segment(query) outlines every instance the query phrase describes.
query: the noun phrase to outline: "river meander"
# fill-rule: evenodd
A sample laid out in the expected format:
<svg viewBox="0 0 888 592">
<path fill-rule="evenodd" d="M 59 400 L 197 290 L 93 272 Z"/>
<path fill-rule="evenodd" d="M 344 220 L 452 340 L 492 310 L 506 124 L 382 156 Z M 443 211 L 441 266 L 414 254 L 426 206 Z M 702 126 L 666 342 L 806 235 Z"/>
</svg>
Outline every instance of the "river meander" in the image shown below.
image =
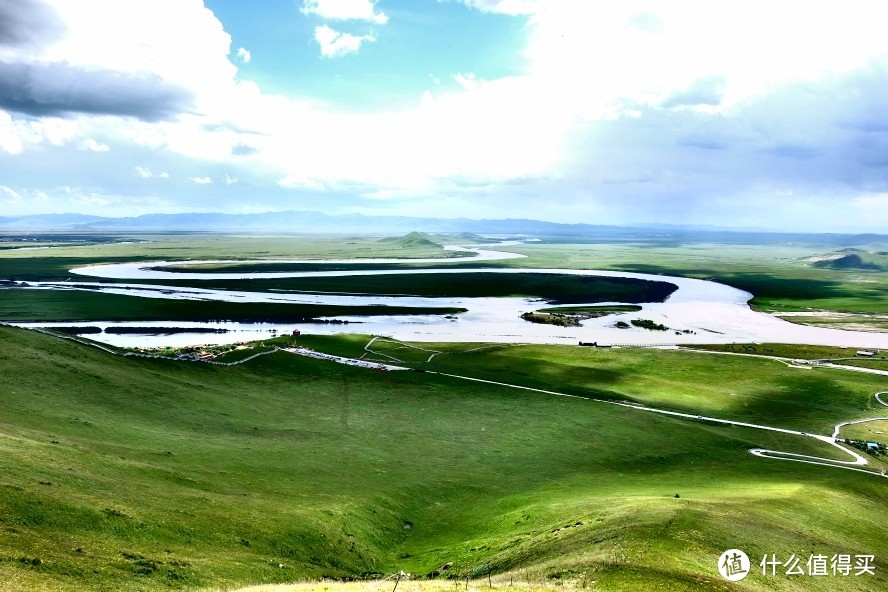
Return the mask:
<svg viewBox="0 0 888 592">
<path fill-rule="evenodd" d="M 336 316 L 347 324 L 306 323 L 297 327 L 305 334 L 368 333 L 408 341 L 441 342 L 488 342 L 574 344 L 580 341 L 612 345 L 638 345 L 755 342 L 799 343 L 888 349 L 888 334 L 837 330 L 795 324 L 750 309 L 747 303 L 751 294 L 726 285 L 698 279 L 624 272 L 592 270 L 510 268 L 442 268 L 244 273 L 237 272 L 211 273 L 167 270 L 171 267 L 226 263 L 233 261 L 197 261 L 175 262 L 160 261 L 88 266 L 70 270 L 77 275 L 134 282 L 115 284 L 88 282 L 32 283 L 31 288 L 92 290 L 153 298 L 315 304 L 348 306 L 451 307 L 467 309 L 460 315 Z M 643 311 L 585 320 L 580 327 L 564 327 L 526 322 L 520 318 L 522 313 L 549 306 L 545 301 L 522 298 L 480 298 L 359 295 L 283 292 L 256 292 L 185 288 L 136 283 L 140 280 L 198 280 L 332 277 L 407 274 L 452 274 L 456 273 L 538 273 L 630 278 L 668 282 L 679 288 L 664 302 L 642 304 Z M 177 346 L 202 343 L 226 343 L 264 338 L 275 333 L 292 332 L 294 325 L 230 323 L 132 322 L 109 323 L 100 319 L 84 323 L 28 323 L 23 326 L 168 327 L 224 328 L 226 333 L 120 334 L 89 334 L 90 339 L 127 347 Z M 463 259 L 400 259 L 240 261 L 236 263 L 365 264 L 438 263 L 461 261 L 492 261 L 522 257 L 505 251 L 448 247 L 452 250 L 472 250 L 477 256 Z M 617 320 L 648 319 L 670 328 L 666 331 L 614 327 Z"/>
</svg>

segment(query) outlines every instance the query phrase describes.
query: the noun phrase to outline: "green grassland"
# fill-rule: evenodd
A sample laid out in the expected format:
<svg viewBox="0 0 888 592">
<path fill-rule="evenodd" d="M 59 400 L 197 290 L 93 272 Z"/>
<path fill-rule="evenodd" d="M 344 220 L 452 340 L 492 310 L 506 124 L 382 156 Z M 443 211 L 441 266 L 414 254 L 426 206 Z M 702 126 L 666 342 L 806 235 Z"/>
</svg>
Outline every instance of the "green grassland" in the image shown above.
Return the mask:
<svg viewBox="0 0 888 592">
<path fill-rule="evenodd" d="M 871 357 L 857 356 L 857 348 L 847 348 L 815 345 L 763 343 L 765 344 L 710 344 L 686 346 L 698 350 L 784 358 L 812 361 L 816 360 L 843 365 L 884 370 L 888 370 L 888 352 L 877 350 L 869 350 L 875 355 Z"/>
<path fill-rule="evenodd" d="M 888 271 L 888 252 L 869 252 L 862 249 L 850 248 L 824 256 L 816 257 L 812 264 L 813 267 L 826 269 L 847 270 Z"/>
<path fill-rule="evenodd" d="M 879 442 L 888 445 L 888 420 L 882 420 L 850 425 L 841 427 L 840 436 L 844 438 L 860 440 L 871 442 Z M 883 415 L 888 418 L 888 407 Z"/>
<path fill-rule="evenodd" d="M 853 348 L 848 348 L 829 346 L 801 344 L 761 343 L 759 344 L 711 344 L 688 346 L 696 349 L 778 357 L 809 360 L 835 359 L 853 357 L 857 350 Z M 870 350 L 877 354 L 879 350 Z"/>
<path fill-rule="evenodd" d="M 583 396 L 638 402 L 660 408 L 696 414 L 713 414 L 720 418 L 766 424 L 830 435 L 834 424 L 846 419 L 883 415 L 885 408 L 872 402 L 872 396 L 885 382 L 882 377 L 823 369 L 793 369 L 780 362 L 739 356 L 722 356 L 678 350 L 635 349 L 631 350 L 550 346 L 490 346 L 480 351 L 448 351 L 446 346 L 438 344 L 421 344 L 423 348 L 445 351 L 428 363 L 418 364 L 425 369 Z"/>
<path fill-rule="evenodd" d="M 260 303 L 148 298 L 132 295 L 70 290 L 0 289 L 0 321 L 149 321 L 153 320 L 176 321 L 215 321 L 297 323 L 321 317 L 334 317 L 338 315 L 414 314 L 454 314 L 465 310 L 451 307 L 427 307 L 337 306 L 280 303 Z"/>
<path fill-rule="evenodd" d="M 0 279 L 12 279 L 32 281 L 59 281 L 72 277 L 68 270 L 75 267 L 100 263 L 122 263 L 136 261 L 182 261 L 192 259 L 224 259 L 237 260 L 274 258 L 283 259 L 320 259 L 404 258 L 453 257 L 455 262 L 464 259 L 459 254 L 446 251 L 437 243 L 419 244 L 412 240 L 381 240 L 377 237 L 359 237 L 327 235 L 261 236 L 243 236 L 195 233 L 172 233 L 163 235 L 153 234 L 116 237 L 123 242 L 105 242 L 102 234 L 85 234 L 84 239 L 93 241 L 86 244 L 68 243 L 46 250 L 23 250 L 9 249 L 0 251 Z"/>
<path fill-rule="evenodd" d="M 0 376 L 6 376 L 0 416 L 0 589 L 31 591 L 213 589 L 316 578 L 370 577 L 402 570 L 422 576 L 451 561 L 448 575 L 505 583 L 505 577 L 607 590 L 875 590 L 888 588 L 883 562 L 888 553 L 888 491 L 884 479 L 843 470 L 753 457 L 747 449 L 758 447 L 836 458 L 837 451 L 809 438 L 654 415 L 632 409 L 464 380 L 437 372 L 827 434 L 837 422 L 886 415 L 871 394 L 886 388 L 882 377 L 824 369 L 798 370 L 774 360 L 678 351 L 452 344 L 407 344 L 364 336 L 299 337 L 298 344 L 331 353 L 408 365 L 428 372 L 377 372 L 276 352 L 231 368 L 171 360 L 120 358 L 76 342 L 0 327 Z M 556 242 L 505 247 L 528 258 L 480 264 L 457 256 L 447 266 L 615 269 L 714 279 L 753 292 L 753 306 L 769 311 L 849 310 L 872 328 L 888 303 L 888 274 L 877 270 L 811 264 L 822 245 L 582 244 Z M 238 260 L 264 258 L 443 257 L 442 237 L 249 237 L 185 234 L 121 237 L 61 246 L 39 251 L 0 250 L 0 279 L 64 281 L 71 267 L 104 262 L 204 259 Z M 0 289 L 0 318 L 24 320 L 272 320 L 295 323 L 306 317 L 382 312 L 327 307 L 233 304 L 149 299 L 111 294 Z M 765 578 L 755 573 L 739 584 L 725 584 L 715 572 L 716 557 L 731 546 L 747 550 L 755 565 L 763 554 L 876 554 L 876 578 Z M 391 280 L 339 278 L 328 290 L 447 295 L 556 295 L 557 280 L 534 286 L 465 274 L 431 281 L 429 276 Z M 841 435 L 876 435 L 881 422 L 845 427 Z M 241 349 L 219 359 L 236 362 L 250 354 Z"/>
<path fill-rule="evenodd" d="M 714 568 L 717 557 L 729 547 L 743 548 L 754 558 L 763 554 L 860 553 L 888 554 L 887 488 L 881 478 L 835 469 L 755 458 L 746 449 L 755 446 L 828 456 L 835 452 L 811 439 L 664 417 L 591 401 L 558 397 L 426 373 L 365 370 L 278 352 L 233 367 L 114 356 L 86 346 L 23 330 L 0 328 L 0 375 L 16 377 L 4 386 L 0 420 L 0 580 L 8 590 L 149 590 L 221 588 L 322 577 L 348 577 L 404 571 L 424 575 L 452 560 L 451 574 L 481 578 L 488 572 L 522 574 L 552 583 L 587 572 L 592 590 L 834 590 L 836 579 L 751 576 L 740 585 L 722 583 Z M 870 394 L 881 386 L 878 377 L 795 371 L 770 361 L 678 352 L 546 347 L 489 347 L 448 344 L 421 347 L 441 352 L 427 366 L 521 384 L 632 400 L 813 429 L 870 414 Z M 331 353 L 363 351 L 369 337 L 298 339 Z M 884 570 L 874 576 L 842 579 L 842 590 L 876 590 L 888 585 Z M 397 357 L 408 345 L 389 342 L 384 352 Z"/>
<path fill-rule="evenodd" d="M 671 283 L 635 279 L 541 273 L 515 273 L 511 274 L 474 272 L 470 273 L 375 275 L 359 276 L 236 280 L 163 281 L 165 285 L 233 290 L 266 291 L 274 290 L 316 292 L 343 294 L 409 295 L 428 297 L 500 297 L 515 296 L 546 299 L 554 303 L 578 303 L 608 301 L 617 301 L 633 303 L 664 301 L 677 288 Z"/>
</svg>

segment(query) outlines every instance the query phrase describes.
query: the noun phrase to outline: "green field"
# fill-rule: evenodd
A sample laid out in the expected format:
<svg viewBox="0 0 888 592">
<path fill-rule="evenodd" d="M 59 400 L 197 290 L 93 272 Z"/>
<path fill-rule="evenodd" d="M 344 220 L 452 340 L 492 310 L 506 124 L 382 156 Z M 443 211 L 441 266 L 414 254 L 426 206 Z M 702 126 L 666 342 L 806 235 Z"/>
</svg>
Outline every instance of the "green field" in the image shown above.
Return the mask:
<svg viewBox="0 0 888 592">
<path fill-rule="evenodd" d="M 31 281 L 60 281 L 72 278 L 71 268 L 100 263 L 122 263 L 136 261 L 183 261 L 193 259 L 224 259 L 237 260 L 270 258 L 287 259 L 319 259 L 406 258 L 452 257 L 456 263 L 464 258 L 444 250 L 438 245 L 419 246 L 413 241 L 385 241 L 375 237 L 356 237 L 323 235 L 299 236 L 239 236 L 210 233 L 169 233 L 113 237 L 121 242 L 107 242 L 107 234 L 83 234 L 85 243 L 63 243 L 53 249 L 23 250 L 9 249 L 0 251 L 0 278 Z"/>
<path fill-rule="evenodd" d="M 888 420 L 875 421 L 845 426 L 841 429 L 840 434 L 843 438 L 862 440 L 870 442 L 880 442 L 888 445 Z M 888 407 L 883 415 L 888 418 Z"/>
<path fill-rule="evenodd" d="M 168 299 L 76 290 L 0 289 L 0 321 L 149 321 L 153 320 L 172 321 L 232 321 L 250 323 L 272 322 L 277 323 L 298 323 L 321 317 L 334 317 L 338 315 L 414 314 L 454 314 L 465 310 L 456 308 L 309 305 L 282 303 L 255 303 Z"/>
<path fill-rule="evenodd" d="M 554 304 L 618 301 L 631 303 L 658 302 L 665 300 L 677 288 L 671 283 L 633 279 L 541 273 L 472 273 L 372 275 L 362 276 L 234 280 L 186 280 L 162 281 L 166 285 L 233 290 L 266 291 L 270 290 L 316 292 L 339 294 L 405 295 L 428 297 L 523 297 L 547 299 Z"/>
<path fill-rule="evenodd" d="M 841 365 L 875 369 L 888 371 L 888 352 L 877 350 L 865 350 L 875 354 L 870 357 L 857 354 L 857 349 L 853 348 L 797 344 L 785 344 L 765 343 L 763 344 L 711 344 L 688 346 L 693 349 L 707 351 L 774 357 L 795 360 L 818 361 Z"/>
<path fill-rule="evenodd" d="M 746 451 L 754 446 L 829 456 L 836 452 L 810 439 L 658 416 L 623 408 L 417 372 L 376 372 L 277 352 L 234 367 L 118 357 L 78 344 L 22 330 L 0 328 L 0 373 L 17 378 L 6 387 L 0 417 L 0 578 L 10 590 L 149 590 L 214 588 L 319 577 L 350 577 L 403 570 L 423 575 L 452 560 L 451 574 L 481 578 L 489 571 L 556 582 L 588 573 L 597 590 L 727 590 L 713 567 L 721 551 L 737 546 L 754 555 L 804 553 L 888 553 L 887 488 L 880 478 L 836 469 L 755 458 Z M 873 413 L 871 396 L 882 380 L 832 371 L 801 373 L 769 361 L 678 352 L 550 347 L 421 346 L 440 352 L 427 367 L 515 383 L 636 401 L 815 430 Z M 369 337 L 299 339 L 301 343 L 332 352 L 363 352 Z M 793 589 L 792 578 L 752 576 L 737 590 Z M 843 590 L 875 590 L 888 584 L 882 571 L 875 577 L 843 579 Z M 835 590 L 836 579 L 809 579 L 806 590 Z M 379 350 L 396 357 L 413 348 L 390 342 Z"/>
</svg>

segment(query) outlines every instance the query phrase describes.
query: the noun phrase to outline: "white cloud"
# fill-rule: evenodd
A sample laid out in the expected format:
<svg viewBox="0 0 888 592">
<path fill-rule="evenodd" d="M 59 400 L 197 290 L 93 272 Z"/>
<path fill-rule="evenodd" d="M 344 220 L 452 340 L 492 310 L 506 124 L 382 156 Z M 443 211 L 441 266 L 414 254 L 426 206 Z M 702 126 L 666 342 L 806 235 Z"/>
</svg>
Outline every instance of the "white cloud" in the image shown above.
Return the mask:
<svg viewBox="0 0 888 592">
<path fill-rule="evenodd" d="M 212 178 L 206 176 L 203 177 L 189 177 L 188 179 L 194 183 L 199 184 L 213 184 Z"/>
<path fill-rule="evenodd" d="M 107 152 L 111 149 L 107 144 L 101 143 L 91 138 L 86 138 L 80 142 L 79 146 L 80 150 L 86 151 L 97 152 Z"/>
<path fill-rule="evenodd" d="M 236 178 L 227 174 L 226 173 L 224 181 L 226 185 L 232 185 L 237 183 L 240 181 Z"/>
<path fill-rule="evenodd" d="M 458 73 L 453 76 L 454 81 L 465 90 L 469 91 L 478 88 L 479 84 L 479 81 L 474 73 Z"/>
<path fill-rule="evenodd" d="M 149 168 L 142 166 L 136 166 L 135 169 L 137 175 L 141 178 L 169 178 L 169 174 L 167 172 L 153 173 Z"/>
<path fill-rule="evenodd" d="M 464 4 L 468 6 L 479 10 L 483 12 L 496 13 L 511 15 L 530 15 L 539 12 L 543 7 L 543 0 L 459 0 Z"/>
<path fill-rule="evenodd" d="M 315 15 L 328 20 L 360 20 L 369 21 L 381 25 L 388 22 L 388 16 L 382 12 L 377 12 L 375 8 L 376 0 L 303 0 L 302 13 L 309 15 Z"/>
<path fill-rule="evenodd" d="M 0 110 L 0 150 L 12 155 L 18 155 L 22 153 L 24 149 L 24 144 L 20 135 L 20 126 L 19 122 L 15 121 L 10 114 L 5 111 Z"/>
<path fill-rule="evenodd" d="M 0 197 L 6 198 L 7 200 L 18 201 L 22 200 L 22 196 L 17 192 L 11 188 L 4 185 L 0 185 Z"/>
<path fill-rule="evenodd" d="M 250 63 L 252 58 L 250 51 L 242 47 L 236 51 L 236 56 L 241 62 L 246 63 Z"/>
<path fill-rule="evenodd" d="M 371 34 L 359 36 L 354 35 L 337 31 L 326 25 L 322 25 L 315 28 L 314 39 L 320 45 L 321 53 L 324 57 L 338 57 L 359 51 L 364 42 L 373 42 L 377 39 Z"/>
<path fill-rule="evenodd" d="M 570 98 L 573 110 L 597 118 L 616 113 L 629 102 L 657 105 L 705 80 L 719 80 L 722 111 L 745 99 L 772 92 L 778 84 L 796 80 L 816 80 L 829 72 L 839 72 L 864 65 L 867 59 L 885 52 L 888 45 L 878 34 L 878 15 L 885 14 L 884 5 L 871 1 L 851 2 L 840 12 L 829 6 L 790 0 L 776 4 L 758 0 L 744 2 L 718 3 L 691 0 L 668 2 L 637 0 L 623 3 L 548 2 L 530 21 L 531 38 L 526 53 L 530 63 L 529 75 L 547 88 L 556 85 Z M 657 27 L 648 26 L 655 19 Z"/>
</svg>

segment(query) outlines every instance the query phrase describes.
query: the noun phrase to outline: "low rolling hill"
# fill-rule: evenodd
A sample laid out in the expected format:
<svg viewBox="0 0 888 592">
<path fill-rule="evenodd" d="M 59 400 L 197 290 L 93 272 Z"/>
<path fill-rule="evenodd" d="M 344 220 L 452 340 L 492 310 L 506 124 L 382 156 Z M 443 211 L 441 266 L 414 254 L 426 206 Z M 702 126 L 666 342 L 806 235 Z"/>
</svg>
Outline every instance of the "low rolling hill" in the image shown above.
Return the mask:
<svg viewBox="0 0 888 592">
<path fill-rule="evenodd" d="M 442 245 L 435 241 L 427 234 L 419 232 L 411 232 L 403 236 L 397 237 L 391 237 L 380 239 L 379 242 L 399 246 L 405 248 L 440 248 Z"/>
<path fill-rule="evenodd" d="M 888 271 L 888 252 L 869 252 L 858 249 L 848 249 L 823 256 L 819 256 L 813 259 L 811 264 L 813 268 L 836 270 L 871 271 Z"/>
</svg>

